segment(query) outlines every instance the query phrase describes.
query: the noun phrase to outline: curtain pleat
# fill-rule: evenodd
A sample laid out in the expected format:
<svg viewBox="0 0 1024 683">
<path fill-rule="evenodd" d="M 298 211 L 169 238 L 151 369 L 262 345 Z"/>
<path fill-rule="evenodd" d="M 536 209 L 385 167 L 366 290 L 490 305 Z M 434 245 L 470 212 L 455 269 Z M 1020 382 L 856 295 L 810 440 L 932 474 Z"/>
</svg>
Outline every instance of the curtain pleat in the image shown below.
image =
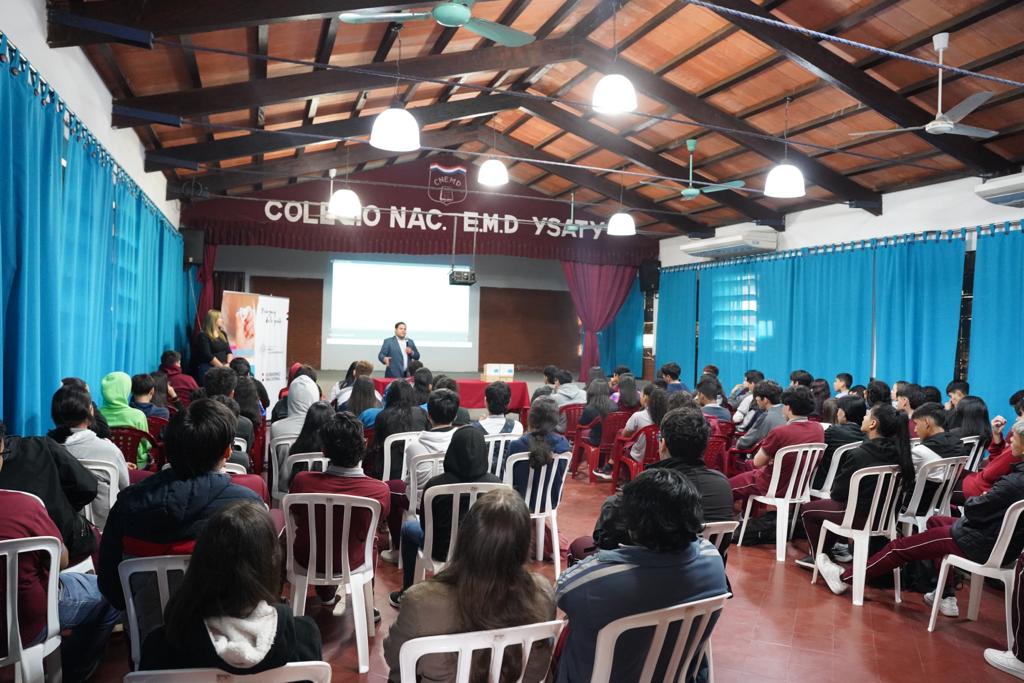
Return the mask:
<svg viewBox="0 0 1024 683">
<path fill-rule="evenodd" d="M 628 367 L 638 376 L 642 375 L 643 353 L 642 339 L 644 320 L 644 297 L 639 285 L 639 278 L 635 278 L 626 299 L 611 324 L 597 334 L 602 368 L 610 376 L 616 366 L 624 365 Z"/>
</svg>

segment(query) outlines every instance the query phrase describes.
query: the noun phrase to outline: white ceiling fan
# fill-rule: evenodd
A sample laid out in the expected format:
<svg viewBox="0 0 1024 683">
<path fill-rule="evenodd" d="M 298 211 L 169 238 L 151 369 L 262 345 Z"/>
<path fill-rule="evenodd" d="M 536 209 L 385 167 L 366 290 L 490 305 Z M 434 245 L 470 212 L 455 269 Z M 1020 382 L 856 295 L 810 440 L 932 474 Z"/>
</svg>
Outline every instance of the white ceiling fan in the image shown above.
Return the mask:
<svg viewBox="0 0 1024 683">
<path fill-rule="evenodd" d="M 998 133 L 991 130 L 958 123 L 991 98 L 995 93 L 987 91 L 973 94 L 946 112 L 942 111 L 943 71 L 940 67 L 938 77 L 938 92 L 937 111 L 935 119 L 921 126 L 851 133 L 850 137 L 855 137 L 893 132 L 923 130 L 928 133 L 938 135 L 945 134 L 962 135 L 977 138 L 990 138 Z M 943 65 L 943 55 L 949 44 L 949 33 L 940 33 L 933 36 L 933 45 L 938 55 L 938 63 Z"/>
<path fill-rule="evenodd" d="M 471 8 L 475 0 L 461 0 L 457 2 L 441 2 L 433 6 L 429 11 L 411 12 L 387 12 L 381 13 L 347 12 L 342 13 L 338 16 L 342 22 L 353 24 L 418 21 L 431 19 L 443 26 L 451 28 L 461 27 L 501 45 L 513 47 L 526 45 L 534 41 L 535 37 L 525 32 L 488 20 L 473 17 Z"/>
</svg>

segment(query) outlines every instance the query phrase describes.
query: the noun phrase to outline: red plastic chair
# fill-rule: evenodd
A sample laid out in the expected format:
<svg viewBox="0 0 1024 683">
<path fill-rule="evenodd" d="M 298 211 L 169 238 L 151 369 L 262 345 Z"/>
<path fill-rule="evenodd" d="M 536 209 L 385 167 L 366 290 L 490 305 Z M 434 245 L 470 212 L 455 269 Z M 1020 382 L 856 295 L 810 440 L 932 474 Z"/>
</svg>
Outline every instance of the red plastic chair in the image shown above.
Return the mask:
<svg viewBox="0 0 1024 683">
<path fill-rule="evenodd" d="M 704 461 L 708 468 L 717 470 L 721 472 L 727 477 L 731 476 L 729 464 L 729 449 L 726 440 L 722 436 L 713 433 L 710 437 L 703 455 Z"/>
<path fill-rule="evenodd" d="M 249 455 L 253 473 L 262 474 L 264 467 L 264 458 L 267 439 L 267 421 L 265 416 L 254 430 L 254 435 Z"/>
<path fill-rule="evenodd" d="M 613 468 L 611 477 L 612 493 L 614 494 L 617 488 L 620 469 L 625 468 L 629 473 L 629 480 L 635 479 L 646 467 L 659 461 L 659 425 L 652 424 L 640 429 L 629 437 L 617 439 L 612 455 Z M 638 441 L 642 435 L 645 441 L 643 458 L 641 462 L 637 462 L 630 454 L 633 445 Z"/>
<path fill-rule="evenodd" d="M 152 438 L 153 446 L 150 451 L 150 469 L 157 472 L 163 466 L 166 460 L 163 450 L 162 432 L 169 422 L 169 420 L 156 416 L 148 416 L 149 433 Z"/>
<path fill-rule="evenodd" d="M 364 427 L 364 437 L 366 444 L 366 448 L 368 452 L 373 446 L 375 442 L 375 428 L 371 427 Z"/>
<path fill-rule="evenodd" d="M 585 407 L 585 404 L 570 404 L 559 407 L 560 413 L 565 419 L 565 429 L 564 434 L 570 445 L 574 445 L 577 437 L 578 423 L 580 417 Z"/>
<path fill-rule="evenodd" d="M 611 454 L 619 434 L 628 420 L 631 413 L 626 411 L 615 411 L 607 415 L 603 420 L 601 445 L 595 446 L 582 438 L 573 446 L 573 456 L 570 463 L 569 472 L 574 475 L 580 461 L 586 460 L 588 471 L 588 479 L 591 484 L 598 480 L 593 473 L 603 454 L 606 460 Z"/>
<path fill-rule="evenodd" d="M 149 433 L 155 442 L 159 443 L 161 440 L 161 434 L 164 428 L 169 423 L 168 419 L 163 418 L 156 416 L 150 416 L 147 418 L 149 429 Z"/>
<path fill-rule="evenodd" d="M 154 439 L 146 432 L 134 428 L 126 427 L 115 427 L 110 429 L 110 439 L 121 451 L 127 463 L 138 465 L 138 450 L 142 441 L 148 441 L 151 447 L 154 445 Z"/>
</svg>

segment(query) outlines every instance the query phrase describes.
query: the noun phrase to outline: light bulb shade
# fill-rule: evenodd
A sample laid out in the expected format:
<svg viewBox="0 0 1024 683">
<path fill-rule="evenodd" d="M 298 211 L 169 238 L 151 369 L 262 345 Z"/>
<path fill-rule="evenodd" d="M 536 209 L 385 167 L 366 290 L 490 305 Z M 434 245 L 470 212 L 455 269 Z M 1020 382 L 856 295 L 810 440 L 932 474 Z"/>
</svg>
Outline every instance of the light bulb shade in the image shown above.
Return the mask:
<svg viewBox="0 0 1024 683">
<path fill-rule="evenodd" d="M 629 79 L 622 74 L 608 74 L 601 78 L 597 84 L 593 93 L 592 103 L 595 110 L 604 114 L 616 114 L 634 111 L 637 107 L 637 96 L 633 85 Z"/>
<path fill-rule="evenodd" d="M 385 151 L 404 152 L 416 151 L 420 148 L 419 125 L 410 112 L 399 107 L 391 107 L 377 115 L 373 124 L 369 141 L 371 146 Z"/>
<path fill-rule="evenodd" d="M 348 188 L 344 188 L 334 192 L 331 197 L 328 204 L 328 213 L 336 218 L 350 220 L 360 218 L 362 209 L 361 202 L 357 194 L 352 190 Z"/>
<path fill-rule="evenodd" d="M 611 217 L 608 223 L 607 233 L 612 236 L 632 236 L 636 234 L 636 229 L 634 219 L 630 214 L 622 212 L 618 212 Z"/>
<path fill-rule="evenodd" d="M 778 198 L 793 198 L 806 196 L 804 178 L 799 168 L 791 164 L 783 163 L 775 166 L 769 173 L 766 179 L 764 193 L 767 197 Z"/>
<path fill-rule="evenodd" d="M 505 185 L 509 182 L 509 178 L 507 168 L 500 160 L 491 158 L 487 160 L 480 166 L 477 179 L 480 184 L 491 187 L 499 187 Z"/>
</svg>

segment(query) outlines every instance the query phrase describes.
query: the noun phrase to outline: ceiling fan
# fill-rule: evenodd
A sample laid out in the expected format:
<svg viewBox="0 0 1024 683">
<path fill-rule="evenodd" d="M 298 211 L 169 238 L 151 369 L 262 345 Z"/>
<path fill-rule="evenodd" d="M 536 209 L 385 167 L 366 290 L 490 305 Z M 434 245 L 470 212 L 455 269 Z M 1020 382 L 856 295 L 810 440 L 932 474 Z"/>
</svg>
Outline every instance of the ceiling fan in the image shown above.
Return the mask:
<svg viewBox="0 0 1024 683">
<path fill-rule="evenodd" d="M 339 15 L 340 20 L 345 23 L 358 24 L 392 22 L 405 22 L 432 19 L 442 26 L 453 28 L 461 27 L 504 46 L 515 47 L 526 45 L 534 41 L 535 37 L 522 31 L 489 20 L 474 18 L 471 11 L 473 0 L 462 0 L 458 2 L 442 2 L 434 6 L 430 11 L 370 13 L 354 12 L 344 12 Z"/>
<path fill-rule="evenodd" d="M 693 186 L 693 158 L 697 143 L 697 139 L 687 139 L 686 146 L 689 153 L 689 169 L 688 186 L 681 191 L 682 200 L 690 200 L 696 198 L 702 193 L 706 194 L 721 191 L 737 189 L 744 187 L 745 182 L 741 180 L 728 181 L 726 182 L 708 184 L 698 188 Z"/>
<path fill-rule="evenodd" d="M 928 133 L 939 135 L 944 134 L 963 135 L 976 138 L 989 138 L 995 136 L 998 132 L 987 129 L 958 123 L 991 98 L 995 93 L 987 91 L 975 93 L 943 114 L 942 105 L 943 69 L 940 67 L 938 75 L 938 89 L 937 110 L 935 119 L 921 126 L 851 133 L 850 137 L 856 137 L 890 132 L 923 130 Z M 949 33 L 940 33 L 933 36 L 933 45 L 938 55 L 938 63 L 943 65 L 943 55 L 949 44 Z"/>
</svg>

